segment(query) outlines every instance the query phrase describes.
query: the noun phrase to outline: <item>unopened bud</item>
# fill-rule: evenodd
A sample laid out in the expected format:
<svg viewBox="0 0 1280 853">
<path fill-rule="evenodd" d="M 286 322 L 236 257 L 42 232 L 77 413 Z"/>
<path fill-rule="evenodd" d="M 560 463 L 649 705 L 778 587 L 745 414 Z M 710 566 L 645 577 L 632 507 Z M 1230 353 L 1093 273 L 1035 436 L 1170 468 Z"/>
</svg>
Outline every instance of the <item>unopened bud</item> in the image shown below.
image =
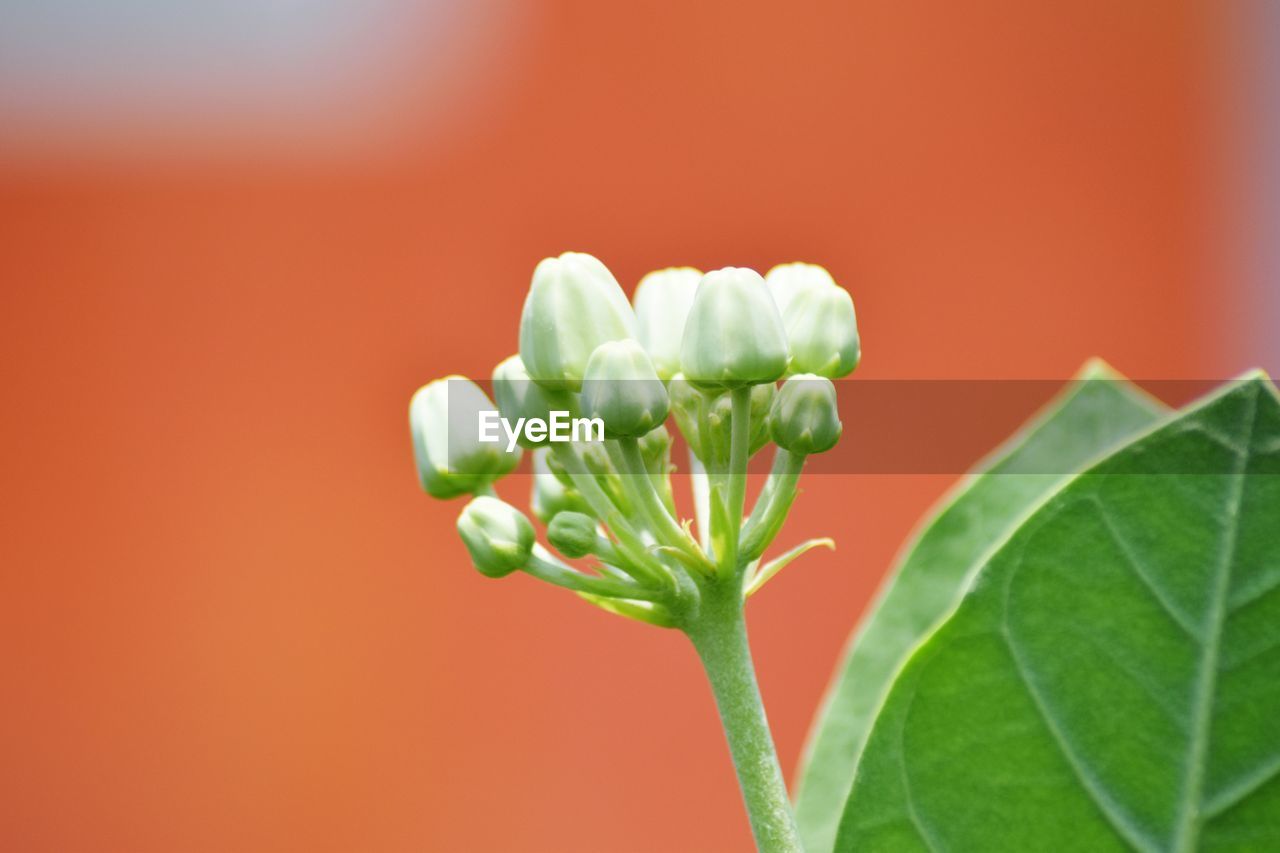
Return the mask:
<svg viewBox="0 0 1280 853">
<path fill-rule="evenodd" d="M 835 386 L 829 379 L 811 374 L 800 374 L 788 378 L 776 395 L 769 418 L 770 430 L 774 442 L 784 449 L 803 456 L 824 452 L 836 444 L 841 434 L 842 425 L 839 419 Z"/>
<path fill-rule="evenodd" d="M 577 512 L 560 512 L 552 519 L 548 527 L 547 535 L 549 541 L 555 549 L 565 556 L 572 559 L 586 556 L 594 552 L 598 537 L 596 520 L 588 515 Z"/>
<path fill-rule="evenodd" d="M 573 400 L 570 392 L 549 389 L 532 381 L 519 355 L 513 355 L 499 364 L 492 373 L 494 393 L 501 416 L 514 425 L 522 418 L 527 422 L 535 418 L 550 423 L 552 411 L 573 411 Z M 532 440 L 525 429 L 516 432 L 516 440 L 523 447 L 530 448 L 546 444 L 548 436 L 539 441 Z"/>
<path fill-rule="evenodd" d="M 635 290 L 634 300 L 638 339 L 652 359 L 659 377 L 666 382 L 681 370 L 681 346 L 684 328 L 702 273 L 688 266 L 654 271 L 643 277 Z"/>
<path fill-rule="evenodd" d="M 791 353 L 790 372 L 815 374 L 829 378 L 838 378 L 849 375 L 857 367 L 861 357 L 860 342 L 854 305 L 849 293 L 833 283 L 829 286 L 807 288 L 795 294 L 783 315 Z"/>
<path fill-rule="evenodd" d="M 534 549 L 535 535 L 532 525 L 524 514 L 497 498 L 489 496 L 475 497 L 464 509 L 457 520 L 457 528 L 476 568 L 484 575 L 495 578 L 507 575 L 526 566 Z"/>
<path fill-rule="evenodd" d="M 750 400 L 750 419 L 748 431 L 748 456 L 753 455 L 769 441 L 769 428 L 768 419 L 777 388 L 772 382 L 752 386 Z M 724 446 L 727 461 L 728 447 L 731 442 L 732 420 L 732 396 L 725 393 L 716 397 L 710 415 L 712 427 L 717 436 L 717 441 Z"/>
<path fill-rule="evenodd" d="M 586 369 L 582 386 L 581 409 L 585 417 L 602 419 L 606 438 L 640 437 L 662 424 L 670 410 L 667 391 L 656 373 L 651 359 L 638 342 L 631 339 L 602 343 L 592 355 Z"/>
<path fill-rule="evenodd" d="M 681 433 L 684 437 L 694 455 L 704 460 L 708 457 L 704 454 L 703 423 L 714 396 L 696 387 L 681 374 L 677 374 L 672 379 L 668 386 L 671 412 Z"/>
<path fill-rule="evenodd" d="M 558 513 L 566 511 L 590 512 L 588 505 L 579 493 L 570 484 L 568 475 L 558 465 L 554 465 L 549 448 L 539 448 L 533 452 L 533 484 L 530 505 L 534 516 L 545 525 Z"/>
<path fill-rule="evenodd" d="M 512 471 L 520 461 L 521 451 L 507 452 L 503 442 L 481 442 L 478 437 L 481 412 L 495 412 L 495 407 L 476 384 L 462 376 L 451 376 L 430 383 L 415 392 L 410 404 L 410 425 L 414 454 L 421 485 L 432 497 L 449 498 L 476 491 Z"/>
<path fill-rule="evenodd" d="M 788 361 L 787 339 L 780 315 L 762 277 L 752 270 L 743 268 L 726 268 L 705 274 L 698 287 L 682 338 L 682 372 L 688 380 L 703 387 L 732 388 L 775 381 L 785 373 Z"/>
<path fill-rule="evenodd" d="M 669 385 L 673 413 L 677 424 L 693 452 L 712 471 L 723 471 L 728 464 L 732 434 L 732 400 L 729 392 L 699 389 L 678 374 Z M 769 441 L 769 415 L 776 390 L 774 383 L 764 383 L 751 387 L 748 455 L 753 455 Z"/>
<path fill-rule="evenodd" d="M 649 473 L 662 475 L 668 473 L 668 469 L 672 439 L 670 434 L 664 425 L 660 425 L 640 438 L 638 443 L 641 456 Z"/>
<path fill-rule="evenodd" d="M 587 254 L 568 252 L 556 258 L 546 258 L 536 267 L 522 313 L 519 337 L 519 352 L 528 374 L 546 388 L 579 390 L 591 354 L 602 343 L 634 337 L 635 321 L 631 306 L 615 278 L 599 260 Z"/>
<path fill-rule="evenodd" d="M 785 318 L 787 309 L 796 297 L 811 290 L 837 286 L 834 280 L 826 269 L 814 264 L 797 262 L 778 265 L 769 270 L 765 277 L 779 312 Z"/>
</svg>

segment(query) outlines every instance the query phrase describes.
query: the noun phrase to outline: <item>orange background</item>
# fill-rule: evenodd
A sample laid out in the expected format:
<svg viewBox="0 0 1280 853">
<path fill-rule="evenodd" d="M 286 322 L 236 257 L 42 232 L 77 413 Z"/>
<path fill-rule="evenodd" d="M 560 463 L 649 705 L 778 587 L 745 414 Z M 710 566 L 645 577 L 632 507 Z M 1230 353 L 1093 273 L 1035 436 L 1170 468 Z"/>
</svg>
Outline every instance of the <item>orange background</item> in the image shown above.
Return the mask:
<svg viewBox="0 0 1280 853">
<path fill-rule="evenodd" d="M 513 851 L 742 850 L 750 839 L 709 693 L 682 637 L 613 618 L 523 577 L 490 582 L 471 570 L 451 527 L 461 503 L 433 503 L 416 490 L 405 421 L 408 396 L 422 382 L 455 371 L 481 376 L 514 350 L 521 299 L 536 260 L 570 248 L 598 254 L 630 289 L 645 270 L 672 264 L 756 266 L 800 258 L 826 264 L 858 302 L 867 377 L 1064 377 L 1095 353 L 1133 376 L 1174 377 L 1240 370 L 1215 347 L 1216 26 L 1210 2 L 836 3 L 797 7 L 540 2 L 524 9 L 516 49 L 491 59 L 487 88 L 442 135 L 416 119 L 414 85 L 395 92 L 403 127 L 395 140 L 332 163 L 166 142 L 162 157 L 144 135 L 113 160 L 0 161 L 0 368 L 5 469 L 0 528 L 0 851 Z M 749 607 L 762 688 L 788 773 L 845 637 L 909 529 L 951 477 L 813 477 L 785 537 L 835 534 L 841 550 L 808 558 Z M 499 491 L 523 502 L 528 481 L 513 479 Z"/>
</svg>

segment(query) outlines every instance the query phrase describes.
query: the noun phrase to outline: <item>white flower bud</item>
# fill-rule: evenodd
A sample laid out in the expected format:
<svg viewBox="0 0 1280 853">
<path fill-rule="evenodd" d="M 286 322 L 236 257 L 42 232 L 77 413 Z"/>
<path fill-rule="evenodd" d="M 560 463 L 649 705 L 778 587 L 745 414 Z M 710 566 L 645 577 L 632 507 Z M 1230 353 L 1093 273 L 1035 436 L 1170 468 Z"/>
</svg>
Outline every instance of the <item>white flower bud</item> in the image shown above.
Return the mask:
<svg viewBox="0 0 1280 853">
<path fill-rule="evenodd" d="M 836 444 L 842 432 L 842 425 L 839 417 L 835 387 L 829 379 L 811 374 L 800 374 L 788 378 L 776 395 L 769 418 L 770 430 L 774 442 L 783 449 L 802 456 L 825 452 Z"/>
<path fill-rule="evenodd" d="M 814 289 L 837 286 L 834 280 L 826 269 L 817 265 L 799 262 L 776 265 L 765 276 L 780 314 L 785 318 L 787 309 L 796 296 Z"/>
<path fill-rule="evenodd" d="M 535 535 L 532 525 L 523 513 L 497 498 L 489 496 L 479 496 L 468 503 L 457 520 L 457 528 L 477 570 L 489 577 L 502 577 L 526 566 L 534 549 Z"/>
<path fill-rule="evenodd" d="M 643 277 L 636 289 L 634 299 L 638 339 L 652 358 L 659 377 L 665 381 L 680 371 L 681 347 L 684 328 L 702 274 L 698 270 L 686 267 L 657 270 Z"/>
<path fill-rule="evenodd" d="M 602 343 L 634 337 L 635 321 L 631 306 L 615 278 L 599 260 L 587 254 L 568 252 L 556 258 L 547 258 L 538 264 L 523 308 L 519 338 L 519 352 L 528 374 L 546 388 L 579 390 L 590 355 Z"/>
<path fill-rule="evenodd" d="M 859 332 L 852 298 L 842 287 L 832 286 L 807 289 L 796 294 L 783 315 L 791 353 L 790 372 L 795 373 L 809 373 L 831 378 L 847 376 L 859 365 L 861 354 Z"/>
<path fill-rule="evenodd" d="M 477 491 L 513 470 L 521 458 L 520 449 L 508 453 L 504 441 L 481 442 L 479 425 L 481 412 L 496 412 L 496 408 L 476 384 L 462 376 L 451 376 L 430 383 L 417 391 L 411 400 L 409 413 L 414 455 L 422 487 L 433 497 L 448 498 Z"/>
<path fill-rule="evenodd" d="M 519 355 L 513 355 L 499 364 L 495 369 L 492 377 L 495 397 L 502 416 L 513 424 L 520 420 L 540 419 L 549 423 L 552 411 L 572 411 L 574 403 L 570 392 L 552 390 L 538 384 L 530 378 Z M 530 448 L 546 444 L 548 439 L 537 441 L 530 439 L 525 430 L 520 430 L 516 439 L 522 447 Z"/>
<path fill-rule="evenodd" d="M 689 381 L 701 386 L 728 388 L 772 382 L 784 374 L 788 361 L 787 341 L 781 318 L 763 278 L 756 272 L 743 268 L 726 268 L 705 274 L 698 287 L 682 339 L 682 372 Z"/>
<path fill-rule="evenodd" d="M 602 419 L 606 438 L 640 437 L 665 422 L 669 409 L 668 393 L 656 373 L 651 359 L 638 342 L 631 339 L 602 343 L 592 355 L 586 369 L 582 387 L 581 410 L 586 417 Z"/>
</svg>

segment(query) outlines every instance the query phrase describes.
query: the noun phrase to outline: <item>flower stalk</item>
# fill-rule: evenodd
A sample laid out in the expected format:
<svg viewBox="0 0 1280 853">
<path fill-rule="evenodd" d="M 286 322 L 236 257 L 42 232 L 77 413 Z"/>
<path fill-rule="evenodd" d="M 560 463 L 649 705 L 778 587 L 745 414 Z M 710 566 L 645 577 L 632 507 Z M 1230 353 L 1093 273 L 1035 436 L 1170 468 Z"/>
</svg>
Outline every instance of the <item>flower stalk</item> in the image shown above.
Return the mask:
<svg viewBox="0 0 1280 853">
<path fill-rule="evenodd" d="M 732 580 L 709 586 L 700 618 L 686 628 L 708 678 L 722 723 L 757 847 L 764 853 L 790 853 L 802 850 L 798 832 L 755 675 L 741 602 L 739 583 Z"/>
</svg>

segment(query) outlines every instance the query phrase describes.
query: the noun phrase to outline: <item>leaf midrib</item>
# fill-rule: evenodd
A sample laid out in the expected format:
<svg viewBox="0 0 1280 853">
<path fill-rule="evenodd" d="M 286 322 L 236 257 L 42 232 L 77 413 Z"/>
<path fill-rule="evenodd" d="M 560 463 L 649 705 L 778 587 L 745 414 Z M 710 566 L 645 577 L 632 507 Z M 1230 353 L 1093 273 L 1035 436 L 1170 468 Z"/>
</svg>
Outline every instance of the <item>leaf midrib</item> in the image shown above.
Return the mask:
<svg viewBox="0 0 1280 853">
<path fill-rule="evenodd" d="M 1187 751 L 1185 783 L 1173 849 L 1184 852 L 1195 850 L 1203 823 L 1202 814 L 1205 765 L 1219 665 L 1221 635 L 1227 612 L 1227 602 L 1239 530 L 1239 517 L 1244 491 L 1244 484 L 1256 425 L 1260 388 L 1254 387 L 1243 420 L 1247 425 L 1243 449 L 1237 451 L 1224 522 L 1223 544 L 1219 552 L 1215 583 L 1196 682 L 1196 690 L 1193 701 L 1191 734 Z"/>
</svg>

